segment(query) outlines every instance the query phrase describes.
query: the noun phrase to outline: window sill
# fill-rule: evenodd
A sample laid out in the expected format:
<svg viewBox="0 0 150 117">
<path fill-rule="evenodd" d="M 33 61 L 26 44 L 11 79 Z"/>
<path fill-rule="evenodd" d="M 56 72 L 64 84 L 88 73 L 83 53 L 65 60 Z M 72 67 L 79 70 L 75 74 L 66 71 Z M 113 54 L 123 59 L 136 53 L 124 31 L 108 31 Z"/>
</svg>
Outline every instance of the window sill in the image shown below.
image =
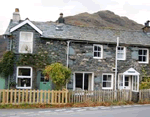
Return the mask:
<svg viewBox="0 0 150 117">
<path fill-rule="evenodd" d="M 137 63 L 144 64 L 149 64 L 149 62 L 139 62 Z"/>
<path fill-rule="evenodd" d="M 31 89 L 31 87 L 15 87 L 18 89 Z"/>
<path fill-rule="evenodd" d="M 103 87 L 101 88 L 105 90 L 110 89 L 114 89 L 112 88 Z"/>
<path fill-rule="evenodd" d="M 101 57 L 93 57 L 93 59 L 104 59 Z"/>
<path fill-rule="evenodd" d="M 118 59 L 116 60 L 121 60 L 125 61 L 127 59 Z"/>
</svg>

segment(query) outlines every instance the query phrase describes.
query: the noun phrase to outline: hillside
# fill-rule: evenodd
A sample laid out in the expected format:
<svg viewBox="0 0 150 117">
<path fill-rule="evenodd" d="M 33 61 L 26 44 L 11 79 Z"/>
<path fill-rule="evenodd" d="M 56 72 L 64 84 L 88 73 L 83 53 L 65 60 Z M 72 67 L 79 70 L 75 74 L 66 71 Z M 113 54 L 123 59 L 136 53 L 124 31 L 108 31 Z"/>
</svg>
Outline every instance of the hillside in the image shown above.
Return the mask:
<svg viewBox="0 0 150 117">
<path fill-rule="evenodd" d="M 6 40 L 4 39 L 2 35 L 0 35 L 0 58 L 1 58 L 3 54 L 6 50 L 7 44 Z"/>
<path fill-rule="evenodd" d="M 117 15 L 110 11 L 106 10 L 107 11 L 101 11 L 91 14 L 87 13 L 83 13 L 75 15 L 76 16 L 71 16 L 65 17 L 65 22 L 66 24 L 70 24 L 79 26 L 94 27 L 102 27 L 111 28 L 120 29 L 124 29 L 129 30 L 127 29 L 134 30 L 139 30 L 144 26 L 140 24 L 139 24 L 134 21 L 129 19 L 126 17 L 121 17 Z"/>
</svg>

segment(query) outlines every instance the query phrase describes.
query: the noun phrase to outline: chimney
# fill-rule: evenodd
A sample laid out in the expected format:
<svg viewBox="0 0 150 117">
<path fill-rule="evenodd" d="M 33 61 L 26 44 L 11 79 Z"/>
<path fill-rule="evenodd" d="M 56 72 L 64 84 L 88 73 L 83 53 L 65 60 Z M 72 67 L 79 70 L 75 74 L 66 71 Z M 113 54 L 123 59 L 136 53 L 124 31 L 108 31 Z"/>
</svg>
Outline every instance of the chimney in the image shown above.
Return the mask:
<svg viewBox="0 0 150 117">
<path fill-rule="evenodd" d="M 20 9 L 16 8 L 14 13 L 13 14 L 13 22 L 19 22 L 20 20 L 20 15 L 19 10 Z"/>
<path fill-rule="evenodd" d="M 58 20 L 58 23 L 65 23 L 65 21 L 63 17 L 63 13 L 60 13 L 60 16 Z"/>
</svg>

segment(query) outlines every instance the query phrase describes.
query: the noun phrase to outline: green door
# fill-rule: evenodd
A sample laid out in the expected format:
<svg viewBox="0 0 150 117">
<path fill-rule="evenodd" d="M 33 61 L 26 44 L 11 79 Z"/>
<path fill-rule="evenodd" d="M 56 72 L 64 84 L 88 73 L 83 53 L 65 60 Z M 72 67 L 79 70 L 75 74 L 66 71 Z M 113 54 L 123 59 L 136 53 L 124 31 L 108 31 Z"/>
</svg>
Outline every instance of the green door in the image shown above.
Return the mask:
<svg viewBox="0 0 150 117">
<path fill-rule="evenodd" d="M 41 72 L 40 74 L 40 90 L 51 90 L 52 88 L 51 89 L 52 85 L 51 87 L 51 81 L 49 79 L 45 79 L 43 74 Z"/>
<path fill-rule="evenodd" d="M 5 80 L 1 75 L 0 77 L 0 89 L 4 89 L 5 87 Z"/>
</svg>

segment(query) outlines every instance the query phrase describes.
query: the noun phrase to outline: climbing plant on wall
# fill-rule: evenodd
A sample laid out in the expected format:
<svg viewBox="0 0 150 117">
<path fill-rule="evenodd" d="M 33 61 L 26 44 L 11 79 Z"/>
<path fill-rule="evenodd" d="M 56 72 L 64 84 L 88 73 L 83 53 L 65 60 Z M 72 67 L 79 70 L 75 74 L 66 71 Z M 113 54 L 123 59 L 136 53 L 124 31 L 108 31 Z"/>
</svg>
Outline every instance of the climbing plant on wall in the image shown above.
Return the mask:
<svg viewBox="0 0 150 117">
<path fill-rule="evenodd" d="M 4 54 L 1 61 L 0 62 L 0 74 L 5 75 L 3 76 L 7 78 L 8 76 L 13 74 L 14 68 L 14 63 L 15 55 L 12 51 L 8 51 L 5 53 Z"/>
<path fill-rule="evenodd" d="M 18 60 L 17 63 L 18 66 L 31 66 L 36 69 L 41 69 L 45 68 L 45 66 L 50 64 L 51 62 L 51 58 L 49 56 L 48 52 L 41 48 L 39 48 L 38 52 L 34 54 L 29 53 L 21 54 L 20 55 Z"/>
<path fill-rule="evenodd" d="M 147 74 L 147 72 L 143 66 L 142 68 L 142 72 L 144 76 L 142 79 L 141 84 L 140 82 L 140 87 L 138 88 L 143 89 L 150 89 L 150 78 Z"/>
</svg>

